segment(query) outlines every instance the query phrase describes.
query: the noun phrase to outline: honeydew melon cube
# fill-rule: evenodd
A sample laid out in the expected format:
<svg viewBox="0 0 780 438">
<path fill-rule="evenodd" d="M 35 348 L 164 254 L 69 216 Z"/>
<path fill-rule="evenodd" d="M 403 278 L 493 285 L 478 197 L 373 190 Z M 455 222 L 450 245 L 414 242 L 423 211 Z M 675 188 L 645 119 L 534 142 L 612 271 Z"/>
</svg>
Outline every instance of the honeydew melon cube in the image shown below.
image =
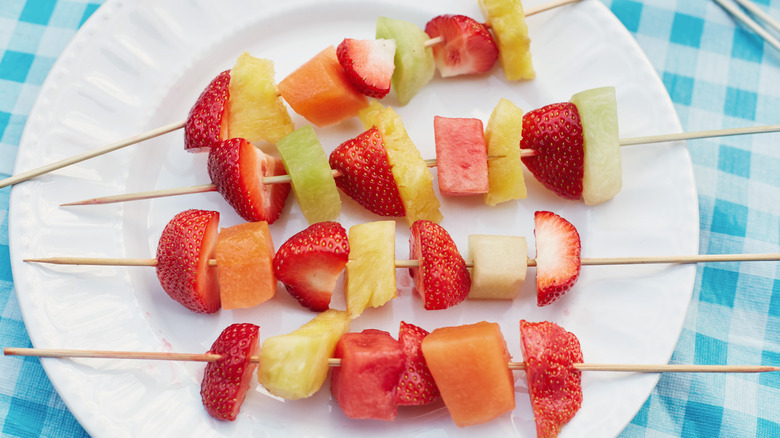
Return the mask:
<svg viewBox="0 0 780 438">
<path fill-rule="evenodd" d="M 312 127 L 308 125 L 294 131 L 278 141 L 277 146 L 287 173 L 291 177 L 293 191 L 304 216 L 310 224 L 317 222 L 334 220 L 339 216 L 341 207 L 340 196 L 326 155 Z"/>
<path fill-rule="evenodd" d="M 468 235 L 468 256 L 474 263 L 471 273 L 472 280 L 468 298 L 475 299 L 513 299 L 517 297 L 526 276 L 527 264 L 527 242 L 524 237 L 514 236 L 480 235 Z"/>
<path fill-rule="evenodd" d="M 352 318 L 359 316 L 366 307 L 379 307 L 397 296 L 395 257 L 395 221 L 376 221 L 352 226 L 349 231 L 349 244 L 350 248 L 349 259 L 346 268 L 346 290 L 347 310 Z"/>
<path fill-rule="evenodd" d="M 405 106 L 418 91 L 431 81 L 435 73 L 435 63 L 432 49 L 425 46 L 425 42 L 431 38 L 423 30 L 413 23 L 407 21 L 384 17 L 378 17 L 376 28 L 376 39 L 393 39 L 396 43 L 396 50 L 394 59 L 395 67 L 391 80 L 392 87 L 400 104 Z"/>
<path fill-rule="evenodd" d="M 584 140 L 584 165 L 582 198 L 585 204 L 590 206 L 600 204 L 613 198 L 622 189 L 622 168 L 618 125 L 616 95 L 614 87 L 603 87 L 582 91 L 572 96 L 571 101 L 577 108 L 580 115 Z"/>
</svg>

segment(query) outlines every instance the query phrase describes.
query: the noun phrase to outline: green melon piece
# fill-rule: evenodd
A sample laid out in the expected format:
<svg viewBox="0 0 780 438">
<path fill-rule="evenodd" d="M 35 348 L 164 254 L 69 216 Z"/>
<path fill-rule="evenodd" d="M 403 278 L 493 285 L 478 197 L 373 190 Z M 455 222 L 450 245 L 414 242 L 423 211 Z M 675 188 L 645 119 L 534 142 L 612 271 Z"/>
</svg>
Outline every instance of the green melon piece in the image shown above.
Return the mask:
<svg viewBox="0 0 780 438">
<path fill-rule="evenodd" d="M 292 181 L 292 187 L 300 207 L 304 216 L 310 224 L 317 222 L 334 220 L 339 216 L 341 205 L 340 196 L 326 155 L 312 127 L 306 126 L 294 131 L 283 138 L 276 145 L 280 153 L 285 168 Z"/>
<path fill-rule="evenodd" d="M 596 205 L 612 199 L 622 189 L 622 170 L 616 99 L 614 87 L 603 87 L 582 91 L 572 96 L 571 101 L 578 109 L 582 125 L 584 140 L 584 168 L 582 197 L 586 205 Z"/>
<path fill-rule="evenodd" d="M 379 17 L 377 20 L 376 39 L 394 39 L 397 47 L 394 60 L 395 68 L 391 81 L 392 87 L 401 105 L 407 104 L 417 92 L 425 86 L 433 78 L 435 71 L 435 63 L 431 47 L 425 47 L 425 42 L 431 38 L 423 30 L 413 23 L 407 21 L 383 17 Z"/>
</svg>

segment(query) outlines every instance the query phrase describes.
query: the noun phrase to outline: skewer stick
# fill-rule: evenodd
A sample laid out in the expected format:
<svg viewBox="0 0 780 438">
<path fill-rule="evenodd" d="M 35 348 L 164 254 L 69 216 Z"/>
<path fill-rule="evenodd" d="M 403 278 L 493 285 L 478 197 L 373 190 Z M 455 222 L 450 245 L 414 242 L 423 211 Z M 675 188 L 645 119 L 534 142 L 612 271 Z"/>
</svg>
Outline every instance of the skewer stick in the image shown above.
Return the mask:
<svg viewBox="0 0 780 438">
<path fill-rule="evenodd" d="M 621 139 L 619 145 L 624 146 L 675 141 L 719 137 L 763 133 L 780 132 L 780 125 L 767 125 L 763 126 L 738 128 L 732 128 L 716 130 L 710 130 L 651 136 L 629 138 Z"/>
<path fill-rule="evenodd" d="M 45 349 L 29 348 L 4 348 L 4 356 L 26 356 L 56 358 L 93 358 L 116 359 L 163 360 L 207 362 L 214 362 L 220 359 L 222 355 L 209 353 L 197 354 L 158 352 L 143 352 L 91 350 Z M 721 372 L 744 373 L 773 372 L 780 371 L 780 366 L 752 365 L 697 365 L 663 364 L 592 364 L 578 363 L 573 366 L 582 371 L 601 371 L 624 372 L 656 373 L 667 372 Z M 512 370 L 525 370 L 525 362 L 508 362 L 508 368 Z M 329 367 L 336 367 L 341 366 L 341 358 L 328 358 Z M 257 363 L 260 361 L 260 356 L 252 356 L 249 361 Z"/>
<path fill-rule="evenodd" d="M 15 175 L 0 181 L 0 188 L 12 185 L 73 164 L 101 155 L 171 132 L 180 129 L 184 126 L 185 121 L 180 121 L 129 138 L 70 157 L 38 168 Z"/>
<path fill-rule="evenodd" d="M 780 261 L 780 253 L 767 253 L 765 254 L 716 254 L 681 256 L 634 257 L 618 258 L 581 258 L 581 265 L 609 265 L 632 264 L 680 264 L 706 262 L 726 262 L 731 261 L 735 262 L 748 261 Z M 157 265 L 157 259 L 139 259 L 72 257 L 51 257 L 45 258 L 24 259 L 25 262 L 67 265 L 120 266 L 149 266 L 153 267 Z M 395 260 L 395 268 L 413 268 L 419 266 L 419 260 Z M 528 266 L 536 266 L 536 260 L 530 258 L 526 261 Z M 217 266 L 216 259 L 209 259 L 209 266 Z M 474 267 L 474 262 L 469 260 L 465 262 L 467 267 Z"/>
</svg>

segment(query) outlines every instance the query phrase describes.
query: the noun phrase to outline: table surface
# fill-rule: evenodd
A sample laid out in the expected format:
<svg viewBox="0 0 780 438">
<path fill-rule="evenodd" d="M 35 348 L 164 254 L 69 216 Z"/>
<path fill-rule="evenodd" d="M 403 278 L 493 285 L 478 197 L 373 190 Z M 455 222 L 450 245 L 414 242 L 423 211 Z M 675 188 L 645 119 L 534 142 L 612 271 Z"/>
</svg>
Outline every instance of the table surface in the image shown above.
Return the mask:
<svg viewBox="0 0 780 438">
<path fill-rule="evenodd" d="M 609 7 L 634 36 L 651 61 L 670 94 L 685 131 L 693 131 L 780 123 L 780 53 L 734 20 L 711 0 L 600 0 Z M 700 221 L 700 253 L 780 253 L 780 133 L 689 141 L 698 192 Z M 671 362 L 701 364 L 753 364 L 780 365 L 780 263 L 776 262 L 699 264 L 691 306 Z M 707 436 L 780 436 L 780 374 L 728 374 L 666 373 L 622 436 Z M 78 29 L 102 3 L 77 0 L 0 0 L 0 179 L 12 175 L 17 150 L 27 118 L 50 68 Z M 4 357 L 0 357 L 0 433 L 4 436 L 87 436 L 59 397 L 36 358 Z M 20 312 L 10 266 L 8 224 L 10 188 L 0 189 L 0 346 L 31 346 Z M 764 10 L 780 21 L 780 0 L 755 0 Z"/>
</svg>

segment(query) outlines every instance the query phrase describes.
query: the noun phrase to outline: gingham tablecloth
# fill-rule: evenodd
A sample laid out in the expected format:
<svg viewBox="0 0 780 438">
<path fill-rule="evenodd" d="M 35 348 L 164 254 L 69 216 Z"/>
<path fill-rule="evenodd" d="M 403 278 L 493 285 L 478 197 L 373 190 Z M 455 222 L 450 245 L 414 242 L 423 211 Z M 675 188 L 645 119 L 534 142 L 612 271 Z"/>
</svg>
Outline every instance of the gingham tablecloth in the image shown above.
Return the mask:
<svg viewBox="0 0 780 438">
<path fill-rule="evenodd" d="M 780 123 L 780 53 L 732 20 L 720 7 L 710 0 L 602 0 L 634 35 L 656 69 L 673 100 L 685 131 L 689 131 Z M 780 253 L 780 133 L 689 141 L 699 196 L 701 253 Z M 699 264 L 693 298 L 672 362 L 702 364 L 757 364 L 780 365 L 780 264 L 776 262 Z M 780 437 L 780 374 L 701 374 L 666 373 L 622 436 L 739 437 L 743 436 Z M 0 179 L 11 175 L 25 122 L 46 75 L 75 32 L 103 1 L 0 0 Z M 87 436 L 55 391 L 36 358 L 0 357 L 0 432 L 5 436 Z M 20 312 L 10 268 L 8 226 L 9 188 L 0 189 L 0 346 L 31 346 Z M 780 21 L 780 0 L 755 0 L 766 11 Z"/>
</svg>

